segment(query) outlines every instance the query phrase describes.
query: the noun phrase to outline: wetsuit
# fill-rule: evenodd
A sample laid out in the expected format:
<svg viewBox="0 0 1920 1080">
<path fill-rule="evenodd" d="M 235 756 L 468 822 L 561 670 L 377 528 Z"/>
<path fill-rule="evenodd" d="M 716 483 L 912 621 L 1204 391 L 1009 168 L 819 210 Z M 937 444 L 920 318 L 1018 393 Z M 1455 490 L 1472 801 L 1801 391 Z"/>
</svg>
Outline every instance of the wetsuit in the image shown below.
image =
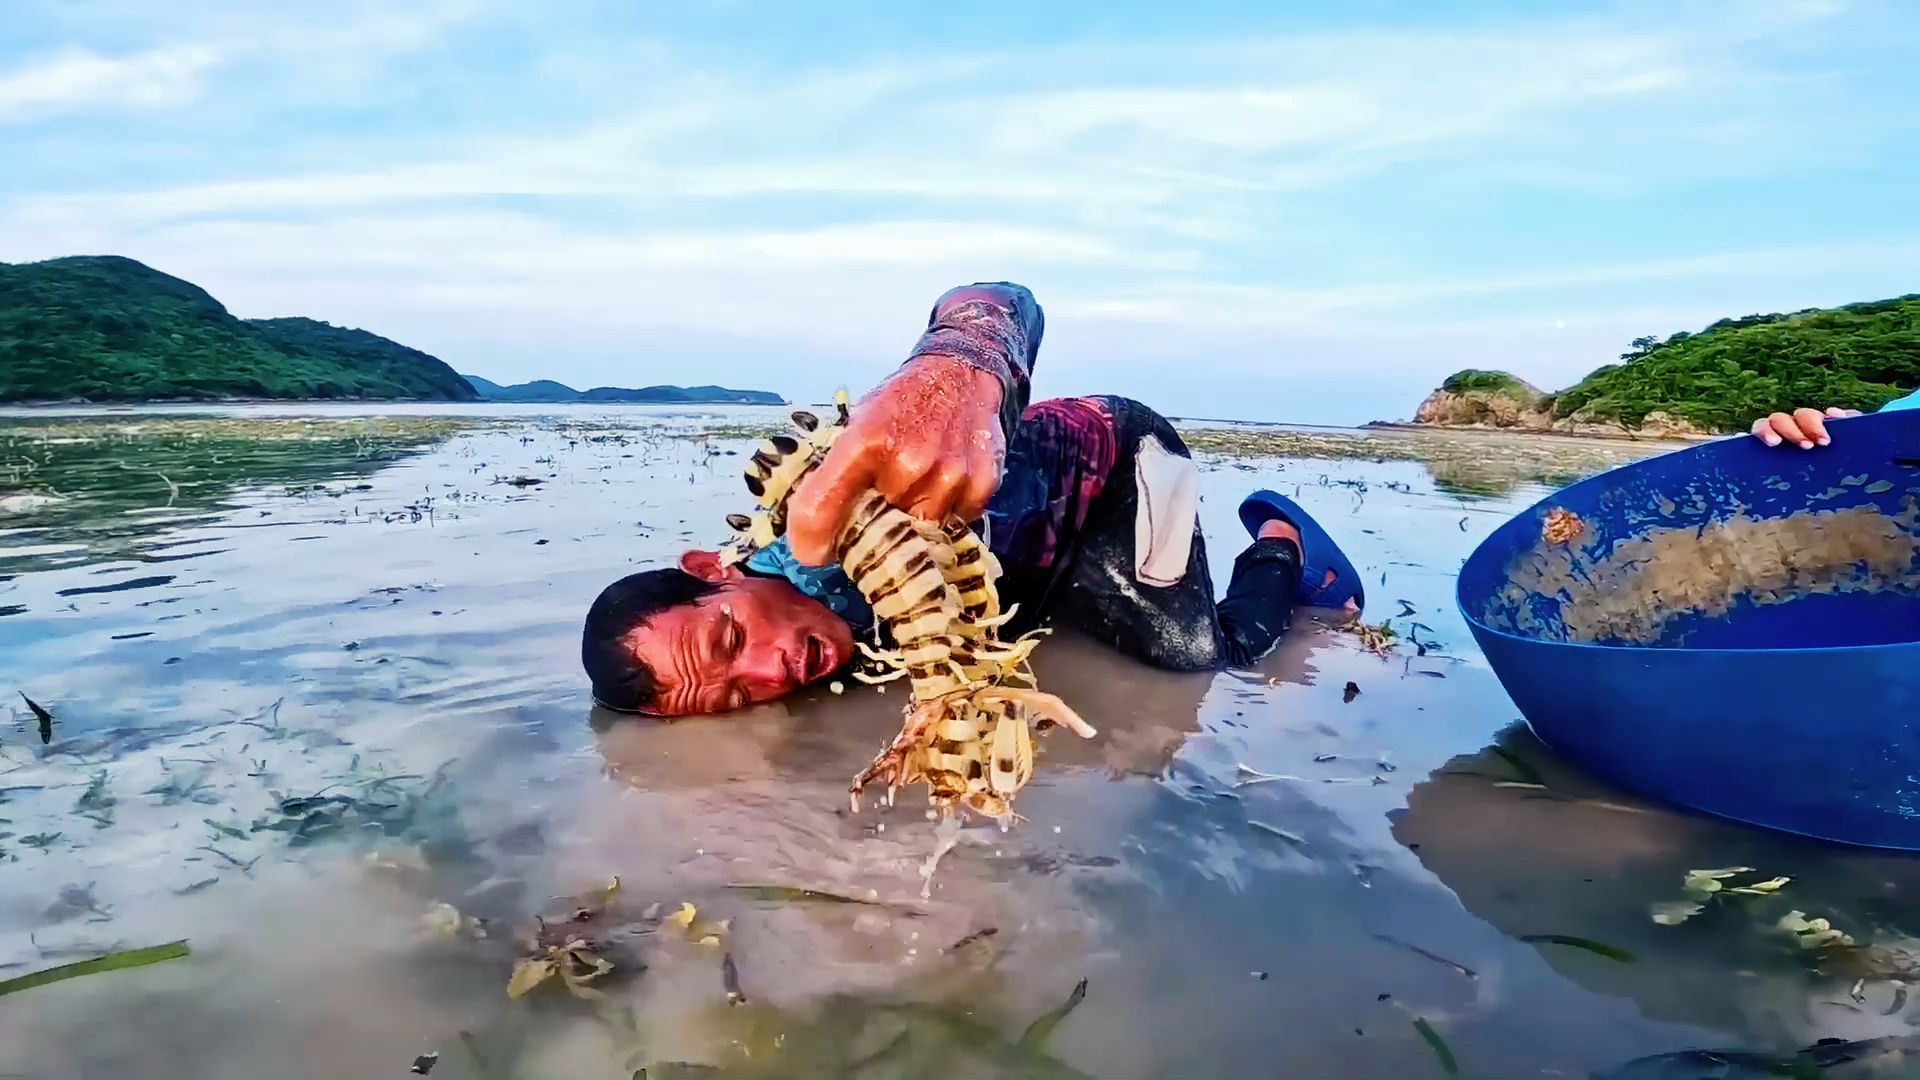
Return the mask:
<svg viewBox="0 0 1920 1080">
<path fill-rule="evenodd" d="M 1195 471 L 1188 449 L 1166 419 L 1135 400 L 1106 396 L 1026 402 L 1043 323 L 1039 308 L 1026 288 L 1005 283 L 957 288 L 938 301 L 914 355 L 953 355 L 994 374 L 1003 385 L 1003 423 L 1011 432 L 1002 482 L 988 507 L 983 532 L 1004 573 L 998 588 L 1003 605 L 1021 605 L 1012 634 L 1044 622 L 1073 626 L 1151 664 L 1180 671 L 1252 664 L 1270 650 L 1287 628 L 1300 578 L 1297 550 L 1287 540 L 1256 540 L 1237 557 L 1225 599 L 1217 602 L 1195 509 Z M 783 539 L 749 559 L 748 571 L 785 578 L 863 631 L 873 623 L 871 611 L 839 567 L 801 567 Z"/>
</svg>

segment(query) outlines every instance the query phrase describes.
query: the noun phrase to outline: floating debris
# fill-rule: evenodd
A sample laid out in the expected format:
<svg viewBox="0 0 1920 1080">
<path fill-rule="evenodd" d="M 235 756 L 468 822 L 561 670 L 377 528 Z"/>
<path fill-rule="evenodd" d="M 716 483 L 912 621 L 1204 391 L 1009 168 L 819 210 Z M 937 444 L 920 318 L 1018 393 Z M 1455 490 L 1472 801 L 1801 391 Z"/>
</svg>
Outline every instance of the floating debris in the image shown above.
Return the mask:
<svg viewBox="0 0 1920 1080">
<path fill-rule="evenodd" d="M 416 1056 L 409 1070 L 412 1074 L 425 1076 L 429 1074 L 437 1064 L 440 1056 L 437 1052 L 432 1052 Z"/>
<path fill-rule="evenodd" d="M 1392 653 L 1393 645 L 1399 635 L 1386 620 L 1378 624 L 1369 624 L 1357 620 L 1350 625 L 1349 629 L 1359 640 L 1363 651 L 1385 659 Z"/>
<path fill-rule="evenodd" d="M 20 696 L 38 722 L 38 732 L 40 740 L 43 745 L 49 744 L 52 740 L 52 731 L 55 718 L 51 712 L 21 691 Z"/>
<path fill-rule="evenodd" d="M 1307 782 L 1306 778 L 1289 774 L 1271 774 L 1262 772 L 1242 763 L 1236 763 L 1236 769 L 1240 777 L 1235 783 L 1234 787 L 1243 787 L 1261 783 L 1279 781 L 1292 781 Z"/>
<path fill-rule="evenodd" d="M 581 937 L 572 937 L 558 945 L 547 946 L 541 954 L 522 959 L 515 967 L 509 981 L 507 991 L 509 998 L 517 1000 L 557 976 L 570 994 L 580 998 L 595 998 L 603 996 L 589 984 L 614 970 L 613 963 L 595 952 L 594 944 Z"/>
<path fill-rule="evenodd" d="M 146 966 L 191 955 L 187 939 L 161 945 L 117 952 L 0 981 L 0 996 L 6 995 L 82 976 Z"/>
<path fill-rule="evenodd" d="M 1823 950 L 1833 948 L 1852 948 L 1857 944 L 1851 936 L 1833 927 L 1827 918 L 1807 919 L 1804 912 L 1795 910 L 1783 916 L 1776 923 L 1776 929 L 1793 935 L 1801 948 L 1809 950 Z"/>
<path fill-rule="evenodd" d="M 485 921 L 477 917 L 466 915 L 453 905 L 443 902 L 434 902 L 422 917 L 422 925 L 431 935 L 454 939 L 482 939 L 488 936 Z"/>
<path fill-rule="evenodd" d="M 738 1005 L 747 1003 L 747 998 L 742 989 L 736 964 L 732 953 L 728 952 L 723 955 L 721 969 L 723 987 L 729 1004 Z"/>
<path fill-rule="evenodd" d="M 997 927 L 987 927 L 966 935 L 955 942 L 944 951 L 951 953 L 955 953 L 971 945 L 980 943 L 997 935 L 999 931 Z"/>
<path fill-rule="evenodd" d="M 1361 694 L 1361 690 L 1355 681 L 1348 681 L 1345 686 L 1343 693 L 1343 702 L 1349 704 Z"/>
<path fill-rule="evenodd" d="M 111 911 L 100 904 L 93 892 L 92 883 L 85 885 L 67 885 L 61 889 L 57 899 L 43 911 L 43 917 L 50 922 L 61 922 L 87 915 L 95 916 L 88 921 L 98 922 L 111 918 Z"/>
<path fill-rule="evenodd" d="M 1737 866 L 1715 869 L 1698 869 L 1687 871 L 1683 878 L 1682 888 L 1685 898 L 1654 903 L 1650 908 L 1652 920 L 1662 925 L 1678 925 L 1699 914 L 1710 904 L 1725 900 L 1728 896 L 1767 897 L 1775 895 L 1792 880 L 1786 877 L 1779 877 L 1743 884 L 1731 884 L 1733 878 L 1755 872 L 1752 867 Z"/>
<path fill-rule="evenodd" d="M 87 788 L 75 803 L 72 812 L 95 822 L 96 828 L 104 828 L 113 823 L 113 809 L 118 800 L 106 792 L 108 777 L 107 770 L 102 769 L 94 773 Z"/>
<path fill-rule="evenodd" d="M 1771 895 L 1789 883 L 1792 879 L 1788 877 L 1781 876 L 1762 882 L 1747 885 L 1731 887 L 1727 891 L 1734 894 L 1758 896 Z"/>
<path fill-rule="evenodd" d="M 1654 903 L 1650 909 L 1652 921 L 1660 925 L 1673 926 L 1681 924 L 1704 910 L 1704 904 L 1696 901 L 1684 900 L 1672 900 Z"/>
<path fill-rule="evenodd" d="M 1469 980 L 1477 980 L 1478 976 L 1476 971 L 1464 965 L 1419 946 L 1382 933 L 1375 933 L 1370 935 L 1376 940 L 1405 949 L 1421 957 L 1448 967 Z"/>
<path fill-rule="evenodd" d="M 1280 838 L 1298 846 L 1305 846 L 1308 841 L 1304 836 L 1261 821 L 1250 820 L 1246 823 L 1251 828 Z"/>
</svg>

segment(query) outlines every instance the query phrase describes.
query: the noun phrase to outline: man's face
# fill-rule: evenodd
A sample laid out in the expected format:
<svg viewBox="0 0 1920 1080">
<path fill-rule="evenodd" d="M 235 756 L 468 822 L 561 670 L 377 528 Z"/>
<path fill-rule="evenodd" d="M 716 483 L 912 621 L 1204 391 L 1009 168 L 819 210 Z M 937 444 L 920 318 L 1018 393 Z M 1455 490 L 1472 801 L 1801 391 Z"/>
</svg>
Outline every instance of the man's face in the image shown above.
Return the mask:
<svg viewBox="0 0 1920 1080">
<path fill-rule="evenodd" d="M 719 589 L 691 602 L 658 613 L 624 639 L 654 674 L 658 690 L 647 711 L 666 716 L 722 712 L 776 699 L 847 664 L 853 653 L 853 636 L 847 624 L 822 604 L 806 596 L 782 579 L 732 576 Z"/>
</svg>

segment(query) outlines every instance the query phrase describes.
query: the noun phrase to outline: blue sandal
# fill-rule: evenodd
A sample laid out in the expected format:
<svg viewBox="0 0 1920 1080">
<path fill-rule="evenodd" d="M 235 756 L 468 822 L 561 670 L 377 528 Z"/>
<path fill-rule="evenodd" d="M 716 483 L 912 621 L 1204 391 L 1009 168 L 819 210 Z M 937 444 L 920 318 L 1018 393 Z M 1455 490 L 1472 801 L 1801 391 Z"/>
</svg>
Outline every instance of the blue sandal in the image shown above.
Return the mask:
<svg viewBox="0 0 1920 1080">
<path fill-rule="evenodd" d="M 1340 607 L 1350 600 L 1357 606 L 1364 606 L 1364 589 L 1357 569 L 1325 530 L 1296 502 L 1273 491 L 1262 489 L 1248 496 L 1238 508 L 1241 521 L 1251 536 L 1258 537 L 1261 526 L 1273 519 L 1285 521 L 1299 531 L 1303 547 L 1300 585 L 1296 597 L 1297 602 L 1309 606 Z M 1335 575 L 1331 582 L 1322 585 L 1329 570 Z"/>
</svg>

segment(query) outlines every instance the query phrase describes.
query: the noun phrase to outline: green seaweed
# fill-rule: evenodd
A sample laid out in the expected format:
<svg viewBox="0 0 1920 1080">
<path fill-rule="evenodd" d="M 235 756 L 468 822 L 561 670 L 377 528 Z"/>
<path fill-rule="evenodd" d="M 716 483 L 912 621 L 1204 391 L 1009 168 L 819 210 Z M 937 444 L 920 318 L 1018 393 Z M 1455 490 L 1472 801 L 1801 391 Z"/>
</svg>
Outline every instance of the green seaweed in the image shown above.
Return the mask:
<svg viewBox="0 0 1920 1080">
<path fill-rule="evenodd" d="M 1638 957 L 1626 950 L 1587 938 L 1577 936 L 1547 933 L 1520 935 L 1518 939 L 1523 942 L 1554 944 L 1583 950 L 1622 963 L 1636 963 Z"/>
<path fill-rule="evenodd" d="M 875 906 L 890 906 L 885 903 L 814 888 L 773 883 L 745 882 L 728 884 L 724 887 L 730 891 L 741 893 L 757 900 L 796 903 L 818 903 Z"/>
<path fill-rule="evenodd" d="M 189 942 L 185 939 L 161 945 L 123 951 L 38 971 L 0 982 L 0 996 L 6 995 L 82 976 L 145 966 L 190 955 Z"/>
<path fill-rule="evenodd" d="M 1524 782 L 1543 788 L 1547 787 L 1545 778 L 1535 767 L 1513 752 L 1501 746 L 1488 746 L 1487 751 L 1508 764 Z"/>
<path fill-rule="evenodd" d="M 1433 1026 L 1423 1017 L 1415 1017 L 1412 1022 L 1416 1031 L 1432 1050 L 1444 1074 L 1448 1076 L 1458 1076 L 1460 1071 L 1457 1060 L 1445 1040 Z"/>
<path fill-rule="evenodd" d="M 1026 1049 L 1042 1047 L 1055 1029 L 1076 1009 L 1085 998 L 1088 988 L 1088 979 L 1081 978 L 1066 1000 L 1059 1006 L 1038 1018 L 1030 1024 L 1016 1044 L 1018 1048 Z"/>
</svg>

